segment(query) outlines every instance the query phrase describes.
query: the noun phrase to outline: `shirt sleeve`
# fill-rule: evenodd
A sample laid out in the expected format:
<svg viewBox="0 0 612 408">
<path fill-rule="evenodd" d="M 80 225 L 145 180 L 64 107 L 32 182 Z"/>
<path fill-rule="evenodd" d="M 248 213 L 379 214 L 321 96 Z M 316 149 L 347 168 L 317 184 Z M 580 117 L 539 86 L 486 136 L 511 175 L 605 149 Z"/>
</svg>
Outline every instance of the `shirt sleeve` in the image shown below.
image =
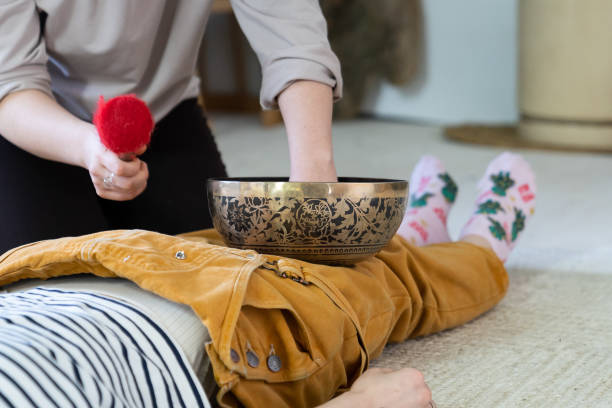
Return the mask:
<svg viewBox="0 0 612 408">
<path fill-rule="evenodd" d="M 239 23 L 256 54 L 262 67 L 262 83 L 259 103 L 266 109 L 277 108 L 277 96 L 295 80 L 311 80 L 327 84 L 333 88 L 334 99 L 338 100 L 342 94 L 342 80 L 340 62 L 331 49 L 327 36 L 327 26 L 319 5 L 318 0 L 231 0 L 232 6 Z"/>
<path fill-rule="evenodd" d="M 34 2 L 30 0 L 0 0 L 0 101 L 9 94 L 16 91 L 27 89 L 35 89 L 40 90 L 52 96 L 50 76 L 46 67 L 48 58 L 40 26 L 40 18 Z"/>
</svg>

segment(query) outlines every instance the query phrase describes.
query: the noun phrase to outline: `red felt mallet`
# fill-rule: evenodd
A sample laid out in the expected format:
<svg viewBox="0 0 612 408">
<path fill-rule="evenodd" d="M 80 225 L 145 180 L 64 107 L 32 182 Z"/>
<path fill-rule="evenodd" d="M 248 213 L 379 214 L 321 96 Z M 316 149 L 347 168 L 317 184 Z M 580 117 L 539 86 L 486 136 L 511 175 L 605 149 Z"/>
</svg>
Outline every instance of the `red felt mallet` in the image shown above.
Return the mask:
<svg viewBox="0 0 612 408">
<path fill-rule="evenodd" d="M 154 121 L 150 111 L 145 103 L 134 95 L 130 94 L 115 97 L 105 101 L 103 96 L 100 96 L 97 108 L 93 116 L 93 123 L 96 127 L 103 145 L 113 152 L 117 154 L 124 160 L 131 160 L 142 147 L 149 144 L 154 125 Z"/>
</svg>

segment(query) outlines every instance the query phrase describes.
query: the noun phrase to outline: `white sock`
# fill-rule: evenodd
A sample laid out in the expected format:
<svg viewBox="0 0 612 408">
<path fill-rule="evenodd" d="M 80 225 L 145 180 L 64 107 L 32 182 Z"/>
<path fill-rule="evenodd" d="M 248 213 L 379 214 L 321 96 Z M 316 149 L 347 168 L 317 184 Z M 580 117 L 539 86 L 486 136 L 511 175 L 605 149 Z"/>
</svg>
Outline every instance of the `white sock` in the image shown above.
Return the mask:
<svg viewBox="0 0 612 408">
<path fill-rule="evenodd" d="M 487 240 L 494 251 L 502 261 L 506 260 L 510 252 L 514 248 L 527 219 L 535 212 L 535 199 L 536 191 L 535 176 L 529 164 L 520 155 L 505 152 L 494 159 L 488 166 L 484 176 L 478 184 L 479 194 L 477 199 L 475 212 L 461 231 L 460 238 L 469 235 L 477 235 Z"/>
<path fill-rule="evenodd" d="M 420 246 L 451 241 L 447 229 L 446 220 L 457 193 L 457 187 L 455 183 L 446 171 L 441 161 L 434 156 L 424 156 L 419 160 L 412 173 L 409 185 L 409 200 L 408 207 L 397 233 L 413 245 Z"/>
</svg>

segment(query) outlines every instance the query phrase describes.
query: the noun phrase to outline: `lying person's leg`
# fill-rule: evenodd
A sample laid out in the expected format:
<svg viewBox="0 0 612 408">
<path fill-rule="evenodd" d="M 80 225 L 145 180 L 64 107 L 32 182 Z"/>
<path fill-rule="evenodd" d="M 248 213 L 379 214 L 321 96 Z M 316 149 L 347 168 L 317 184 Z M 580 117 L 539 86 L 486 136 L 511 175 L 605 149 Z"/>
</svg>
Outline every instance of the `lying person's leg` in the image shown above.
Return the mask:
<svg viewBox="0 0 612 408">
<path fill-rule="evenodd" d="M 406 254 L 398 255 L 403 248 L 381 252 L 380 256 L 403 279 L 413 304 L 409 320 L 399 319 L 390 340 L 398 340 L 427 334 L 465 323 L 493 307 L 504 295 L 508 284 L 507 276 L 502 264 L 515 244 L 529 216 L 534 212 L 536 187 L 533 173 L 527 162 L 519 156 L 505 152 L 490 163 L 479 185 L 480 191 L 476 201 L 476 210 L 463 229 L 459 242 L 434 245 L 416 248 L 406 245 Z M 408 211 L 405 218 L 412 217 Z"/>
<path fill-rule="evenodd" d="M 473 233 L 463 235 L 461 241 L 415 247 L 397 236 L 379 254 L 350 268 L 333 268 L 287 260 L 282 261 L 287 265 L 279 271 L 288 275 L 297 273 L 313 286 L 322 289 L 338 308 L 346 313 L 344 319 L 330 312 L 334 309 L 325 309 L 325 304 L 308 297 L 301 297 L 299 302 L 293 304 L 292 312 L 299 316 L 305 327 L 320 346 L 338 347 L 336 354 L 327 355 L 326 363 L 316 373 L 294 384 L 294 391 L 309 398 L 324 389 L 321 378 L 327 384 L 348 384 L 360 373 L 359 364 L 365 362 L 356 344 L 362 346 L 369 360 L 378 356 L 386 344 L 433 333 L 464 324 L 494 307 L 505 295 L 508 285 L 508 278 L 502 260 L 492 248 L 495 235 L 473 229 Z M 291 400 L 283 383 L 248 381 L 237 383 L 232 392 L 242 398 L 255 394 L 262 398 L 279 404 Z M 531 170 L 526 166 L 513 167 L 521 161 L 506 161 L 502 155 L 491 163 L 504 166 L 504 174 L 511 175 L 520 191 L 535 191 Z M 424 380 L 397 374 L 385 379 L 401 386 L 423 390 L 423 395 L 427 397 Z M 351 408 L 370 408 L 367 399 L 341 398 L 332 404 L 350 403 Z M 316 355 L 318 350 L 295 330 L 295 340 Z M 422 398 L 407 407 L 429 407 L 432 403 Z M 506 194 L 510 203 L 518 200 L 509 189 Z M 523 199 L 533 205 L 534 196 L 525 195 Z M 344 338 L 340 345 L 332 339 Z M 492 178 L 489 170 L 483 179 Z M 511 205 L 501 198 L 503 205 Z M 351 321 L 355 329 L 351 330 Z"/>
<path fill-rule="evenodd" d="M 423 248 L 424 253 L 431 252 L 444 257 L 459 249 L 462 256 L 476 248 L 481 248 L 490 253 L 494 251 L 499 260 L 506 259 L 509 252 L 514 246 L 527 218 L 534 211 L 536 190 L 534 177 L 529 165 L 519 156 L 506 153 L 492 161 L 479 185 L 480 193 L 476 203 L 476 210 L 462 231 L 461 241 L 474 247 L 461 247 Z M 412 299 L 419 299 L 415 313 L 405 319 L 407 324 L 402 325 L 400 319 L 394 332 L 397 340 L 436 331 L 459 324 L 476 316 L 496 303 L 503 295 L 507 286 L 507 281 L 503 268 L 476 268 L 471 271 L 459 263 L 455 275 L 446 268 L 435 268 L 422 275 L 416 274 L 421 297 L 413 290 Z M 370 369 L 354 383 L 349 391 L 325 404 L 324 408 L 363 408 L 380 406 L 418 408 L 433 408 L 432 394 L 421 373 L 414 369 L 407 368 L 395 371 L 386 369 Z M 405 228 L 397 233 L 411 242 L 426 246 L 422 232 L 415 236 L 416 228 Z M 419 162 L 411 179 L 412 183 L 423 177 L 423 163 L 436 163 L 439 170 L 444 168 L 436 158 L 427 157 Z M 403 226 L 408 226 L 415 221 L 416 212 L 408 211 L 403 221 Z M 420 211 L 432 213 L 434 207 L 429 203 L 424 203 Z M 436 235 L 440 236 L 438 225 L 434 224 L 433 228 Z M 419 222 L 423 228 L 431 227 L 431 223 Z"/>
</svg>

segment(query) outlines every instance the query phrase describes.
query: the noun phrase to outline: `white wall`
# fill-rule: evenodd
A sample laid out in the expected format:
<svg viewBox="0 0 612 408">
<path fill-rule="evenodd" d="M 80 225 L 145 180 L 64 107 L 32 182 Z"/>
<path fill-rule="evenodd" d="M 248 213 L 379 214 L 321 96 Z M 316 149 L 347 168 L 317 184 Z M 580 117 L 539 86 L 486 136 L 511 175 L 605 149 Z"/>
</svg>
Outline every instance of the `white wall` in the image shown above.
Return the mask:
<svg viewBox="0 0 612 408">
<path fill-rule="evenodd" d="M 410 86 L 394 87 L 385 83 L 374 84 L 363 106 L 365 112 L 380 116 L 447 124 L 470 122 L 475 123 L 507 123 L 516 121 L 518 117 L 516 92 L 517 42 L 517 0 L 422 0 L 424 17 L 424 62 L 418 78 Z"/>
</svg>

